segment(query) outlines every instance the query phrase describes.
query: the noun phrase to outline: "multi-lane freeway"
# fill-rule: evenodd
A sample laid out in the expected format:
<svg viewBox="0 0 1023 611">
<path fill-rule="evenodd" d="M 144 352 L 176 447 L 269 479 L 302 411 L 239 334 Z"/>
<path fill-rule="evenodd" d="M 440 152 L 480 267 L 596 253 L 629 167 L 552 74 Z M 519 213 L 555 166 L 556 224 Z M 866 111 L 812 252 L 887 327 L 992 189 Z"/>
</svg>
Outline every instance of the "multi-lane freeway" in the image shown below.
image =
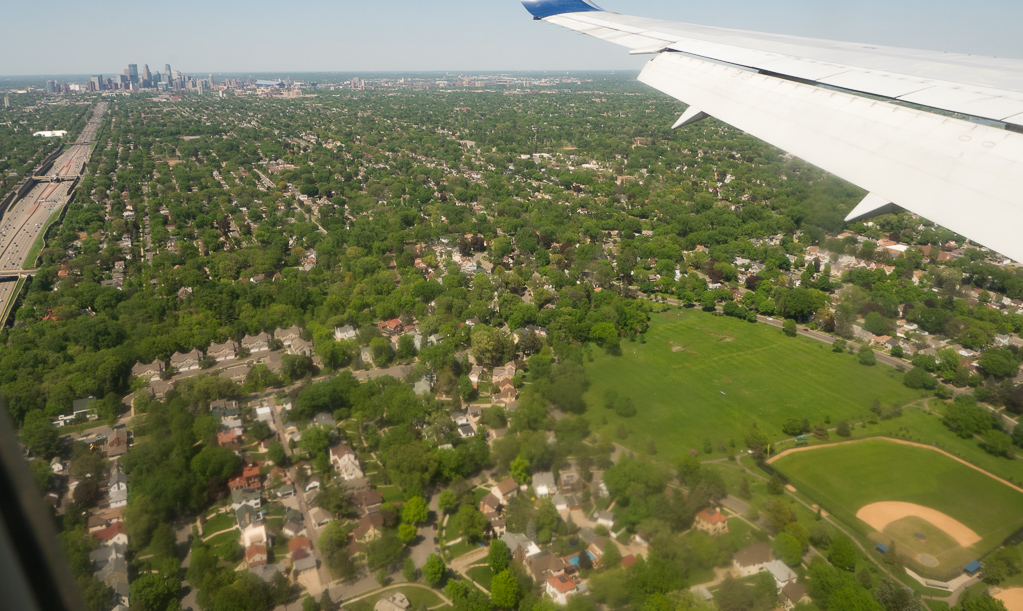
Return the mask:
<svg viewBox="0 0 1023 611">
<path fill-rule="evenodd" d="M 57 180 L 46 182 L 38 182 L 22 197 L 11 204 L 0 219 L 0 313 L 6 312 L 10 302 L 15 296 L 15 288 L 17 281 L 12 272 L 23 269 L 27 262 L 31 267 L 35 261 L 27 261 L 30 251 L 38 238 L 46 229 L 47 221 L 67 203 L 70 189 L 75 178 L 80 176 L 90 156 L 92 142 L 105 109 L 105 103 L 100 103 L 96 108 L 92 118 L 78 138 L 54 163 L 46 176 L 58 176 Z M 12 277 L 4 277 L 4 272 L 12 273 Z"/>
</svg>

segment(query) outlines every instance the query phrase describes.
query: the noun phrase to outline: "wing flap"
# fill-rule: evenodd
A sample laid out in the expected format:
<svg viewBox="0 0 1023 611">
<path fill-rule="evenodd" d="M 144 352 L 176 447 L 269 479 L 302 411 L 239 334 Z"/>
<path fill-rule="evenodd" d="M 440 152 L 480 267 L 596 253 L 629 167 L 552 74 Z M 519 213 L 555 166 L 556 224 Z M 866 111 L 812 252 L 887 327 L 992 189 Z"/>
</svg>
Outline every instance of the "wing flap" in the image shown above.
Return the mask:
<svg viewBox="0 0 1023 611">
<path fill-rule="evenodd" d="M 1023 244 L 1016 229 L 1023 226 L 1023 135 L 999 129 L 801 83 L 797 83 L 676 54 L 661 54 L 647 64 L 639 80 L 865 189 L 888 202 L 917 213 L 1019 261 L 1023 261 Z"/>
<path fill-rule="evenodd" d="M 640 18 L 594 10 L 548 16 L 550 22 L 636 50 L 647 50 L 665 41 L 667 49 L 703 58 L 849 90 L 996 121 L 1017 122 L 1023 112 L 1023 61 L 1017 60 L 925 51 L 749 32 Z"/>
</svg>

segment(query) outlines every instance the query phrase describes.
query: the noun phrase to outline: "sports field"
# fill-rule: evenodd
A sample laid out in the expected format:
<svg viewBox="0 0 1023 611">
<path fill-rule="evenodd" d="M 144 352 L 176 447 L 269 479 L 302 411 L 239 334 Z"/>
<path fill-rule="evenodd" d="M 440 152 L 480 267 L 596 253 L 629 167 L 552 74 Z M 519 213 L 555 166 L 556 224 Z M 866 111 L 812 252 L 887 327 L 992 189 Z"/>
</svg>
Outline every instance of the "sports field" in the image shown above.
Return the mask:
<svg viewBox="0 0 1023 611">
<path fill-rule="evenodd" d="M 920 397 L 902 384 L 902 375 L 887 366 L 862 367 L 853 355 L 832 353 L 830 346 L 805 337 L 787 338 L 778 328 L 686 309 L 653 316 L 645 343 L 622 342 L 622 356 L 609 356 L 594 350 L 594 360 L 585 364 L 591 386 L 585 397 L 589 406 L 588 417 L 592 428 L 613 433 L 623 421 L 631 432 L 623 444 L 643 452 L 651 439 L 655 442 L 659 457 L 672 462 L 691 448 L 702 450 L 705 440 L 710 439 L 716 456 L 718 440 L 735 441 L 737 453 L 744 450 L 743 440 L 753 421 L 772 439 L 783 438 L 782 424 L 788 417 L 805 418 L 817 424 L 828 414 L 833 425 L 843 419 L 866 419 L 873 401 L 906 404 Z M 621 396 L 631 397 L 639 413 L 626 419 L 603 407 L 604 392 L 611 387 Z"/>
<path fill-rule="evenodd" d="M 874 439 L 846 445 L 823 446 L 782 456 L 772 463 L 802 493 L 821 504 L 823 508 L 872 540 L 894 546 L 913 568 L 937 574 L 953 572 L 998 546 L 1008 536 L 1023 526 L 1023 493 L 981 472 L 930 449 L 905 445 L 881 439 Z"/>
</svg>

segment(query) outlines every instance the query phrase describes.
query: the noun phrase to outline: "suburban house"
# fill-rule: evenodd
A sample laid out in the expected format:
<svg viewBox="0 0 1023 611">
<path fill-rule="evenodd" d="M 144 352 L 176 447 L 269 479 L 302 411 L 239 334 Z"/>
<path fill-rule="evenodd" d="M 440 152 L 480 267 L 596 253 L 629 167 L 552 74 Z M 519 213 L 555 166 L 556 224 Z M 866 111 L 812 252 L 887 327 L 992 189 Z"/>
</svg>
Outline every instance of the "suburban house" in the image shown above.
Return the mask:
<svg viewBox="0 0 1023 611">
<path fill-rule="evenodd" d="M 324 526 L 332 520 L 330 513 L 319 507 L 314 507 L 309 510 L 309 516 L 314 526 L 319 527 L 317 528 Z"/>
<path fill-rule="evenodd" d="M 245 552 L 245 557 L 246 567 L 252 567 L 266 564 L 267 560 L 267 550 L 265 545 L 261 544 L 256 544 L 247 548 Z"/>
<path fill-rule="evenodd" d="M 523 562 L 536 555 L 542 553 L 536 543 L 531 540 L 524 534 L 507 532 L 499 538 L 506 544 L 513 557 L 519 562 Z"/>
<path fill-rule="evenodd" d="M 373 513 L 362 516 L 359 521 L 358 526 L 351 532 L 356 540 L 362 542 L 373 540 L 379 537 L 382 531 L 384 524 L 383 514 L 378 513 Z"/>
<path fill-rule="evenodd" d="M 728 532 L 728 524 L 726 516 L 720 510 L 713 508 L 705 508 L 696 514 L 694 522 L 695 528 L 711 535 L 723 534 Z"/>
<path fill-rule="evenodd" d="M 212 343 L 207 351 L 207 355 L 219 362 L 230 359 L 235 358 L 235 344 L 230 340 L 223 343 Z"/>
<path fill-rule="evenodd" d="M 771 573 L 776 583 L 778 590 L 782 590 L 785 586 L 796 581 L 797 575 L 782 561 L 777 559 L 770 562 L 765 566 L 765 570 Z"/>
<path fill-rule="evenodd" d="M 104 450 L 107 457 L 112 458 L 118 457 L 127 452 L 128 446 L 128 439 L 126 430 L 122 428 L 118 428 L 113 431 L 107 439 Z"/>
<path fill-rule="evenodd" d="M 231 495 L 232 502 L 231 507 L 232 511 L 237 511 L 241 506 L 246 505 L 258 510 L 262 504 L 261 495 L 257 491 L 241 488 L 232 490 Z"/>
<path fill-rule="evenodd" d="M 92 534 L 101 545 L 120 545 L 127 546 L 128 542 L 128 537 L 122 521 L 118 521 L 107 527 L 97 531 Z"/>
<path fill-rule="evenodd" d="M 313 343 L 301 338 L 296 338 L 288 347 L 289 354 L 302 356 L 313 357 L 315 353 Z"/>
<path fill-rule="evenodd" d="M 564 560 L 549 552 L 543 552 L 527 559 L 525 563 L 528 570 L 536 582 L 544 582 L 549 578 L 553 576 L 563 574 L 566 569 L 566 564 Z"/>
<path fill-rule="evenodd" d="M 373 513 L 378 511 L 383 502 L 383 497 L 379 492 L 373 489 L 367 489 L 353 494 L 351 498 L 354 504 L 361 509 L 363 513 Z"/>
<path fill-rule="evenodd" d="M 541 472 L 533 475 L 532 482 L 533 487 L 538 497 L 545 498 L 557 493 L 557 488 L 554 477 L 552 472 Z"/>
<path fill-rule="evenodd" d="M 109 505 L 111 508 L 124 507 L 127 503 L 128 492 L 127 489 L 127 478 L 116 465 L 111 471 L 108 485 Z"/>
<path fill-rule="evenodd" d="M 271 338 L 266 332 L 262 332 L 255 336 L 245 335 L 241 342 L 241 347 L 253 354 L 269 350 L 269 347 Z"/>
<path fill-rule="evenodd" d="M 497 514 L 500 509 L 500 501 L 492 494 L 487 494 L 480 500 L 479 509 L 485 516 L 489 514 Z"/>
<path fill-rule="evenodd" d="M 478 365 L 474 365 L 471 369 L 469 374 L 469 378 L 474 388 L 478 388 L 478 385 L 480 378 L 484 371 L 484 369 Z"/>
<path fill-rule="evenodd" d="M 305 535 L 307 531 L 303 523 L 290 521 L 283 526 L 282 531 L 283 534 L 293 540 L 297 537 Z"/>
<path fill-rule="evenodd" d="M 732 568 L 737 577 L 747 577 L 766 569 L 767 565 L 772 561 L 773 557 L 770 548 L 766 542 L 758 542 L 736 553 L 733 557 Z"/>
<path fill-rule="evenodd" d="M 294 560 L 308 556 L 312 546 L 311 540 L 304 536 L 297 536 L 289 541 L 288 544 L 289 556 Z"/>
<path fill-rule="evenodd" d="M 506 505 L 511 499 L 517 495 L 519 488 L 517 483 L 513 479 L 509 478 L 493 485 L 491 489 L 491 493 L 502 505 Z"/>
<path fill-rule="evenodd" d="M 606 485 L 603 481 L 602 472 L 595 472 L 592 474 L 591 489 L 591 494 L 595 497 L 605 498 L 609 496 L 609 491 Z"/>
<path fill-rule="evenodd" d="M 810 603 L 812 599 L 808 596 L 806 584 L 791 582 L 782 588 L 782 600 L 784 601 L 786 609 L 790 609 L 796 605 L 802 603 Z"/>
<path fill-rule="evenodd" d="M 148 364 L 138 363 L 132 368 L 132 375 L 139 378 L 149 379 L 151 381 L 159 379 L 164 369 L 163 361 L 155 360 L 153 362 Z"/>
<path fill-rule="evenodd" d="M 204 356 L 197 350 L 184 353 L 175 352 L 170 359 L 170 366 L 179 371 L 186 371 L 199 369 L 200 363 Z"/>
<path fill-rule="evenodd" d="M 382 334 L 388 337 L 396 335 L 402 332 L 403 326 L 399 319 L 392 319 L 379 323 L 379 328 Z"/>
<path fill-rule="evenodd" d="M 228 488 L 233 491 L 240 489 L 258 490 L 261 486 L 261 479 L 259 467 L 254 465 L 243 467 L 242 473 L 228 481 Z"/>
<path fill-rule="evenodd" d="M 595 521 L 600 525 L 604 526 L 609 529 L 613 527 L 615 519 L 614 513 L 610 511 L 596 511 L 594 514 Z"/>
<path fill-rule="evenodd" d="M 334 333 L 336 341 L 355 340 L 357 337 L 357 331 L 352 325 L 346 325 L 341 327 L 336 328 Z"/>
<path fill-rule="evenodd" d="M 354 451 L 348 445 L 342 444 L 341 445 L 330 448 L 329 453 L 330 462 L 338 472 L 341 479 L 348 481 L 360 478 L 364 475 L 359 464 L 358 459 Z"/>
<path fill-rule="evenodd" d="M 293 326 L 283 330 L 279 330 L 275 333 L 275 337 L 280 340 L 284 346 L 290 346 L 293 342 L 301 337 L 301 329 L 297 326 Z"/>
<path fill-rule="evenodd" d="M 560 605 L 566 605 L 570 597 L 580 591 L 580 584 L 571 577 L 564 574 L 549 577 L 545 583 L 545 593 L 556 603 Z"/>
<path fill-rule="evenodd" d="M 559 482 L 558 487 L 561 492 L 567 493 L 580 491 L 580 486 L 584 483 L 574 466 L 567 469 L 561 470 L 559 474 Z"/>
</svg>

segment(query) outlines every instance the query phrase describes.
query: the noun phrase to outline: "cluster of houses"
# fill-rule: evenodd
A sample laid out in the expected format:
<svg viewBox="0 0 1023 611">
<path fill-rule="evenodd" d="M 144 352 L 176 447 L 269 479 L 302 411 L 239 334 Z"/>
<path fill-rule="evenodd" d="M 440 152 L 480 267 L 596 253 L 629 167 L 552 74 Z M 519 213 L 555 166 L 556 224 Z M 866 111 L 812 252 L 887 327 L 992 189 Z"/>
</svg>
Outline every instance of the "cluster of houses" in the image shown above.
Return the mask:
<svg viewBox="0 0 1023 611">
<path fill-rule="evenodd" d="M 156 399 L 162 399 L 173 386 L 177 378 L 193 374 L 202 369 L 205 358 L 215 361 L 213 366 L 221 376 L 238 383 L 244 382 L 251 368 L 257 364 L 265 364 L 274 374 L 282 371 L 284 355 L 310 356 L 317 367 L 322 366 L 311 341 L 302 338 L 302 329 L 296 326 L 286 329 L 277 330 L 274 334 L 263 332 L 253 335 L 246 335 L 238 342 L 229 341 L 211 344 L 204 352 L 198 349 L 185 352 L 175 352 L 166 363 L 158 359 L 150 363 L 137 363 L 132 369 L 132 376 L 150 381 L 147 391 Z M 163 379 L 168 366 L 176 372 L 169 380 Z M 272 349 L 274 340 L 279 341 L 284 352 Z"/>
<path fill-rule="evenodd" d="M 335 519 L 329 512 L 315 505 L 315 500 L 325 483 L 320 475 L 314 475 L 311 463 L 300 458 L 301 451 L 296 449 L 294 466 L 303 484 L 299 486 L 284 469 L 274 466 L 264 476 L 265 463 L 248 460 L 227 484 L 231 494 L 230 509 L 236 520 L 240 543 L 244 551 L 244 568 L 268 582 L 290 565 L 293 578 L 303 584 L 307 573 L 318 569 L 312 545 L 320 530 Z M 345 443 L 337 443 L 327 450 L 334 480 L 344 487 L 360 517 L 350 536 L 353 550 L 357 552 L 382 533 L 384 522 L 379 510 L 383 503 L 383 496 L 372 487 L 354 450 Z M 237 402 L 222 400 L 211 404 L 211 412 L 221 423 L 217 435 L 218 444 L 239 453 L 244 427 Z M 270 552 L 276 532 L 267 528 L 267 502 L 271 500 L 280 501 L 286 508 L 280 533 L 288 539 L 287 558 L 273 558 Z M 273 423 L 273 408 L 267 399 L 256 405 L 254 419 Z M 329 414 L 319 413 L 309 425 L 335 430 L 337 424 Z M 302 432 L 296 424 L 289 423 L 284 430 L 285 442 L 300 441 Z M 304 514 L 293 498 L 301 494 L 309 508 Z M 285 402 L 281 407 L 285 412 L 292 406 Z"/>
</svg>

